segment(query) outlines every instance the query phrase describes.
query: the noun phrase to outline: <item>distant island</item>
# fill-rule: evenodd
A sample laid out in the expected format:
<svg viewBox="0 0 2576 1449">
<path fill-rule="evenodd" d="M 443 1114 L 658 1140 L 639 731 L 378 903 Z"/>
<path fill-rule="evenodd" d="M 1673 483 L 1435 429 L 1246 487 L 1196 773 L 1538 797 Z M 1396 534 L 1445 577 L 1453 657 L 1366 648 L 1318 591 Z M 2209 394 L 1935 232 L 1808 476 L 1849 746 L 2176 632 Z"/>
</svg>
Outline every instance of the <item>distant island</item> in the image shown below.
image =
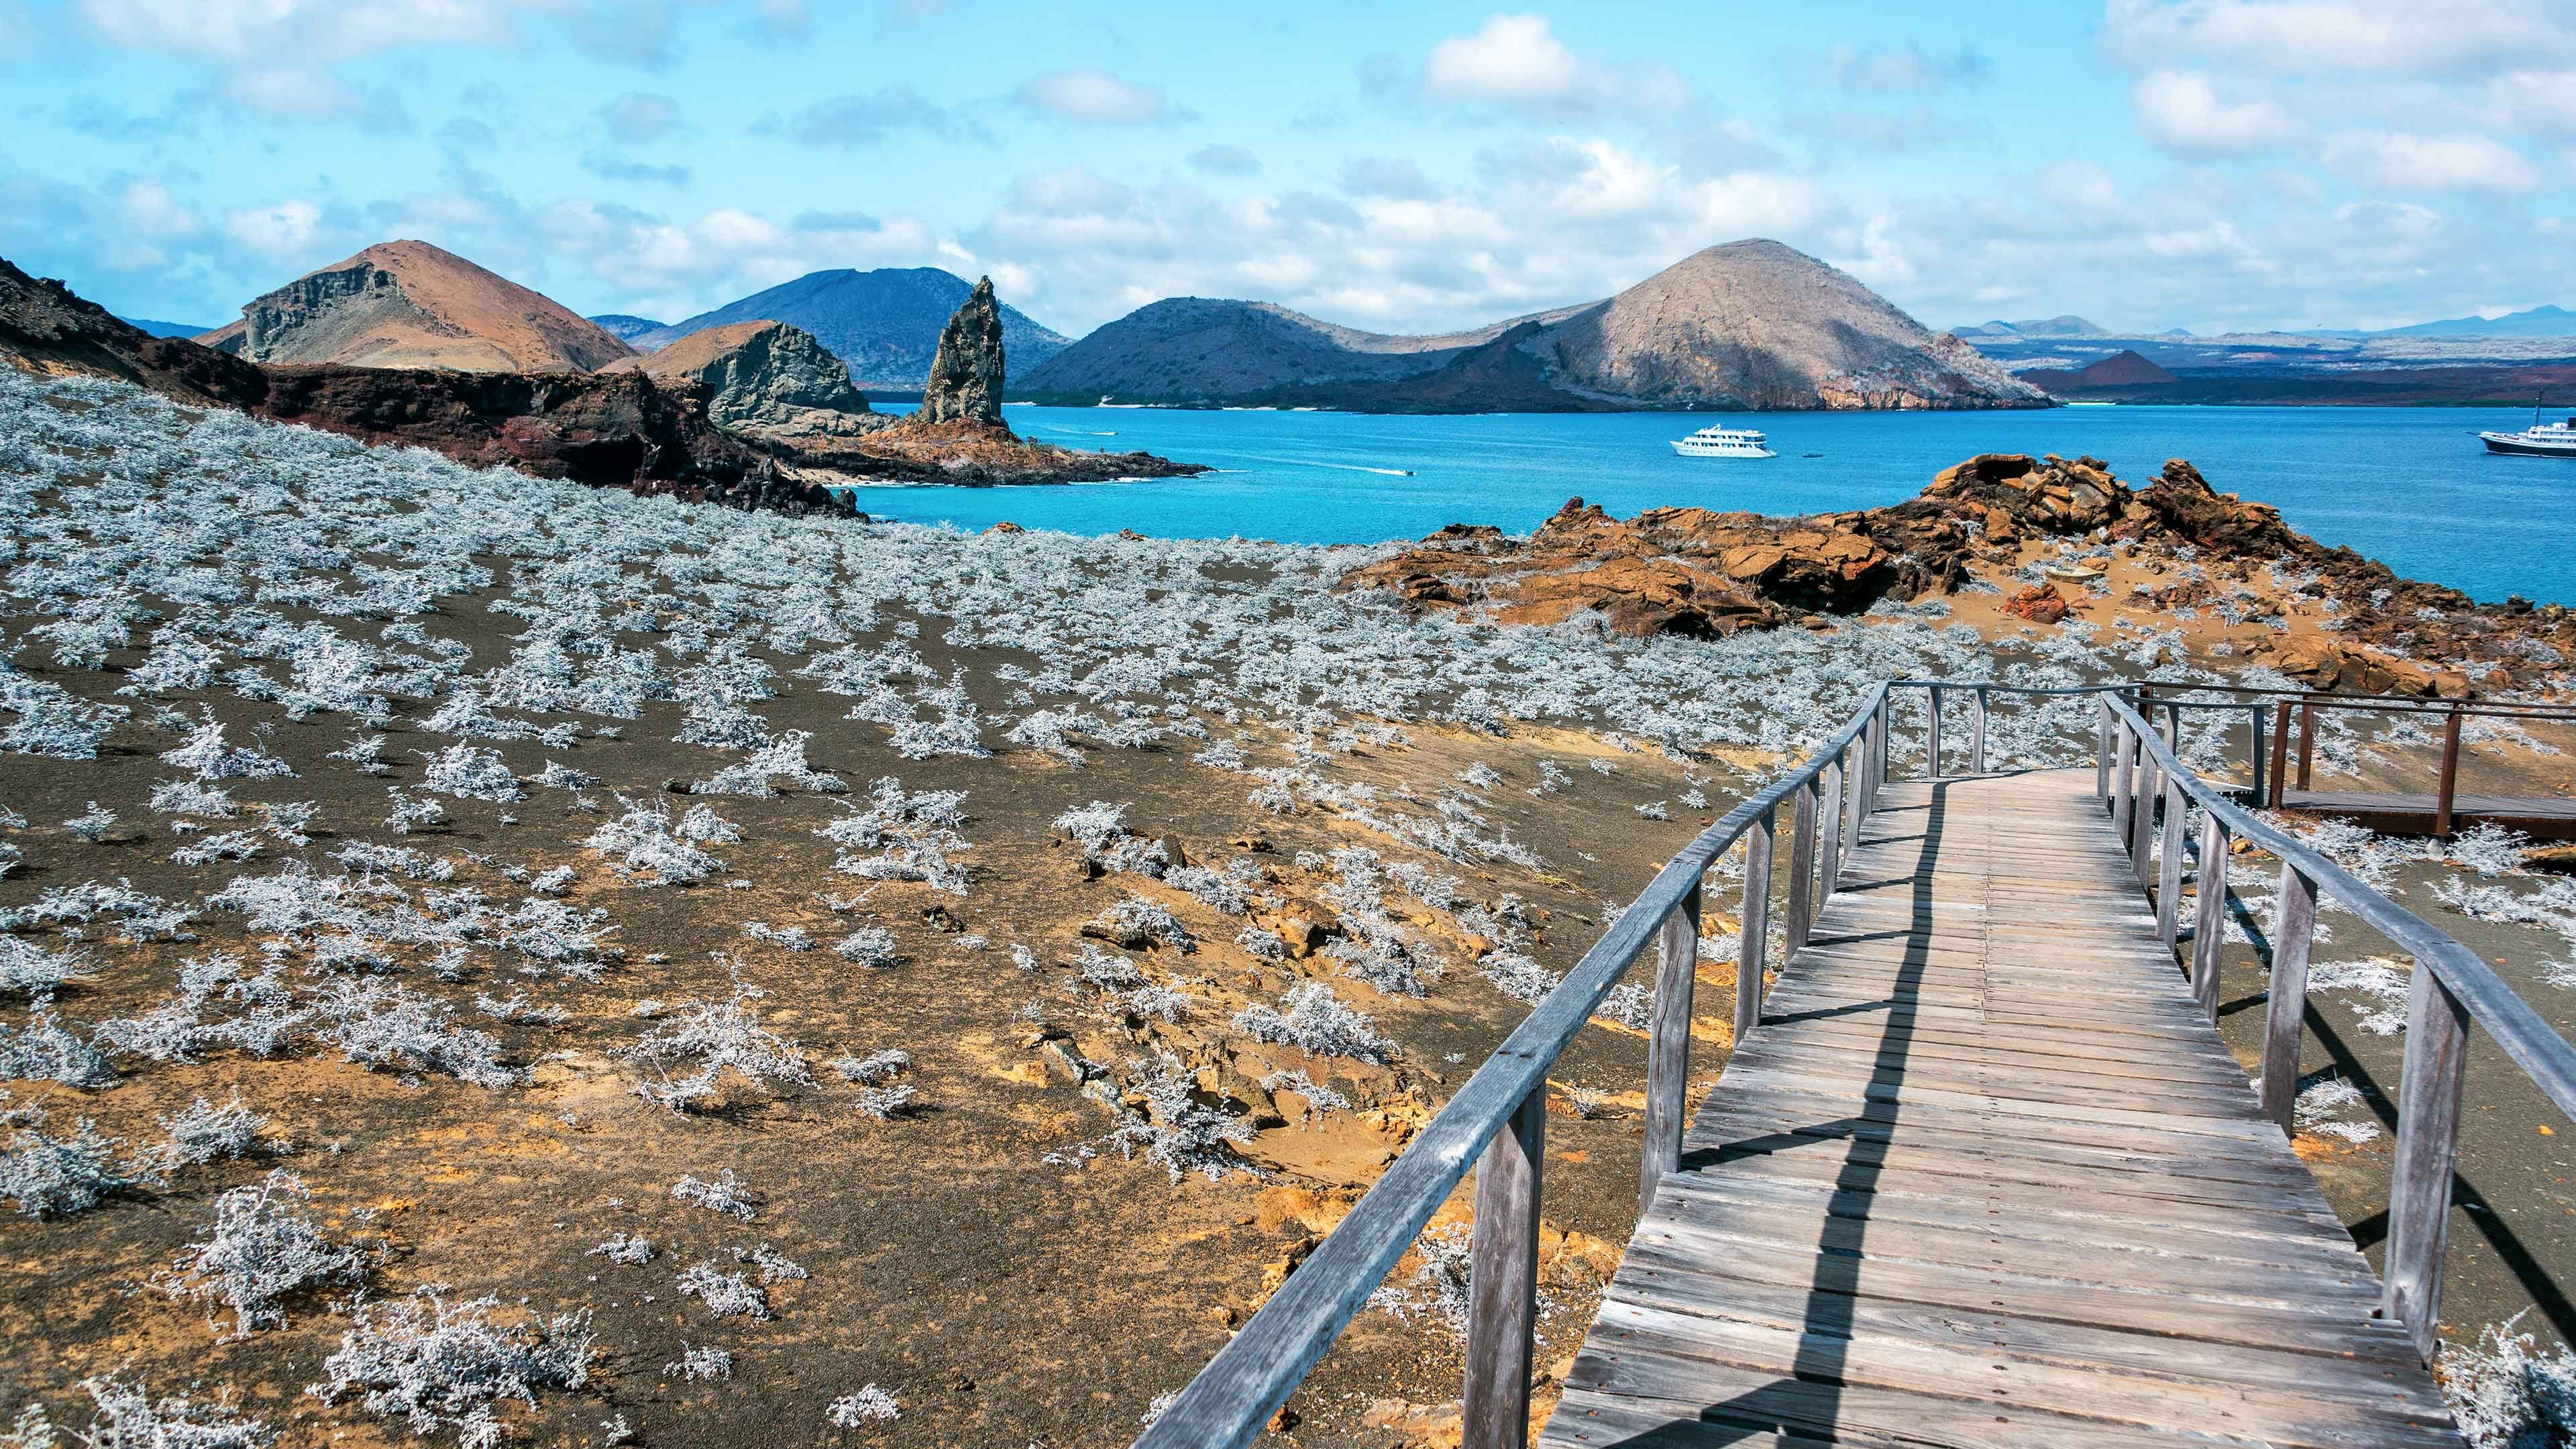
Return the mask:
<svg viewBox="0 0 2576 1449">
<path fill-rule="evenodd" d="M 1705 249 L 1612 297 L 1439 336 L 1390 336 L 1339 326 L 1264 301 L 1168 298 L 1111 322 L 1014 379 L 1013 398 L 1069 406 L 1101 401 L 1185 407 L 1317 407 L 1385 413 L 1568 412 L 1642 409 L 1927 410 L 2044 407 L 2050 399 L 1956 337 L 1932 332 L 1847 274 L 1776 241 L 1751 239 Z"/>
<path fill-rule="evenodd" d="M 2310 405 L 2529 405 L 2538 395 L 2576 395 L 2576 312 L 2547 305 L 2493 318 L 2463 317 L 2382 329 L 2312 329 L 2199 337 L 2178 328 L 2150 335 L 2116 333 L 2075 315 L 2016 322 L 1997 320 L 1956 328 L 1952 335 L 2060 400 L 2147 403 Z"/>
</svg>

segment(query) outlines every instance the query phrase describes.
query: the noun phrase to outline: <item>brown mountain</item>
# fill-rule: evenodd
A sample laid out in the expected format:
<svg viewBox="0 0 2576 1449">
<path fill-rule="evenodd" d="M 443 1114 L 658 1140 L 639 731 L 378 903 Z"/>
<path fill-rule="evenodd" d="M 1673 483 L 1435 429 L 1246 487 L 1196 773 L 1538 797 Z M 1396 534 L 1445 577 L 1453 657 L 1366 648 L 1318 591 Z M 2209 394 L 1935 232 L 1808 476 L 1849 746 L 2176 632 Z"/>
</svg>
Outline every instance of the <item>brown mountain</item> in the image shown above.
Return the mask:
<svg viewBox="0 0 2576 1449">
<path fill-rule="evenodd" d="M 2030 369 L 2014 374 L 2021 380 L 2059 395 L 2084 393 L 2092 390 L 2167 386 L 2179 381 L 2175 374 L 2133 350 L 2123 350 L 2077 370 Z"/>
<path fill-rule="evenodd" d="M 426 242 L 405 240 L 377 244 L 340 263 L 313 272 L 248 303 L 239 321 L 197 340 L 256 362 L 433 368 L 483 372 L 589 372 L 635 353 L 626 342 L 549 299 Z"/>
<path fill-rule="evenodd" d="M 1016 380 L 1013 393 L 1041 401 L 1080 403 L 1100 398 L 1179 405 L 1315 405 L 1366 411 L 1554 411 L 1611 408 L 1972 408 L 2047 406 L 2047 397 L 1947 334 L 1935 335 L 1850 276 L 1775 241 L 1751 240 L 1705 249 L 1612 298 L 1437 337 L 1384 336 L 1337 326 L 1267 303 L 1190 298 L 1157 302 L 1096 331 Z"/>
</svg>

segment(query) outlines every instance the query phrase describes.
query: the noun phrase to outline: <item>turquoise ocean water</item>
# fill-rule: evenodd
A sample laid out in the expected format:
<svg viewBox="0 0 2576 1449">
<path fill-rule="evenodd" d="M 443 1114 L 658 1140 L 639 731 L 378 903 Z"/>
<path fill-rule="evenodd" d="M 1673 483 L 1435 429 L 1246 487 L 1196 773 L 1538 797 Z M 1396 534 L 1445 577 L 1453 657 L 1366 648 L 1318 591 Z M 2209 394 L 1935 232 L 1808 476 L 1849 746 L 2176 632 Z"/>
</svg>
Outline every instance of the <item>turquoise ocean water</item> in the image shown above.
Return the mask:
<svg viewBox="0 0 2576 1449">
<path fill-rule="evenodd" d="M 1068 447 L 1150 451 L 1220 470 L 1194 479 L 991 489 L 916 487 L 861 489 L 858 506 L 877 516 L 979 529 L 999 520 L 1093 535 L 1129 528 L 1154 537 L 1244 537 L 1314 544 L 1414 538 L 1450 522 L 1487 523 L 1524 533 L 1576 495 L 1623 515 L 1658 504 L 1795 514 L 1892 504 L 1914 494 L 1938 470 L 1978 452 L 2092 454 L 2141 487 L 2170 456 L 2191 459 L 2217 488 L 2275 504 L 2295 528 L 2492 602 L 2514 592 L 2538 601 L 2576 604 L 2576 461 L 2488 456 L 2472 433 L 2527 425 L 2529 409 L 2102 407 L 2023 412 L 1376 416 L 1336 413 L 1013 407 L 1006 418 L 1022 435 Z M 1712 421 L 1764 429 L 1781 457 L 1763 461 L 1681 459 L 1666 442 Z"/>
</svg>

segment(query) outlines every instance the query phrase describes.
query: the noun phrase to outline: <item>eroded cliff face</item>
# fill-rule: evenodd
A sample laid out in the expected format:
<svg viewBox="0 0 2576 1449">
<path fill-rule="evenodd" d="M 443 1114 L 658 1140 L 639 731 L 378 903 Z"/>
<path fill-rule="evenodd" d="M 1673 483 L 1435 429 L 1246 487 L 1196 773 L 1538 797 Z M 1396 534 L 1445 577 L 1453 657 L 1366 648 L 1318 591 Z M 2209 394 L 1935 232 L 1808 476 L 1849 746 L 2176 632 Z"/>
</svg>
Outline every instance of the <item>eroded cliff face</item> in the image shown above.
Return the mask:
<svg viewBox="0 0 2576 1449">
<path fill-rule="evenodd" d="M 613 363 L 606 371 L 640 371 L 665 387 L 695 391 L 704 400 L 709 420 L 728 431 L 796 445 L 819 444 L 860 437 L 894 423 L 891 416 L 874 412 L 841 361 L 804 330 L 771 320 L 727 325 L 689 334 L 654 353 Z"/>
<path fill-rule="evenodd" d="M 633 349 L 604 329 L 541 295 L 425 242 L 399 241 L 380 244 L 266 293 L 245 305 L 241 321 L 200 339 L 256 362 L 531 372 L 594 370 L 633 355 Z"/>
<path fill-rule="evenodd" d="M 943 329 L 930 370 L 918 418 L 925 423 L 972 422 L 1000 425 L 1005 373 L 1005 356 L 999 307 L 990 278 L 983 276 Z"/>
</svg>

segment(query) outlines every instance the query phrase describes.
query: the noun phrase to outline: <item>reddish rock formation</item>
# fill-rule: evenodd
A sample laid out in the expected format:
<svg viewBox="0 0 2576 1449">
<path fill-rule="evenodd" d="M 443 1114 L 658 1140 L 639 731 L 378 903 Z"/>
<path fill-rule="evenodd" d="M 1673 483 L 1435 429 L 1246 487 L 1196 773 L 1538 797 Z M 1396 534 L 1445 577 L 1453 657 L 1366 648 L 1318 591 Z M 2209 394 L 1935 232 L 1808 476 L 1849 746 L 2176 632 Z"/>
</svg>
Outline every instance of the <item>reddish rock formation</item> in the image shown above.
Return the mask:
<svg viewBox="0 0 2576 1449">
<path fill-rule="evenodd" d="M 2070 611 L 2069 603 L 2052 584 L 2039 584 L 2025 587 L 2010 598 L 2002 607 L 2002 613 L 2043 625 L 2052 625 L 2062 621 Z"/>
<path fill-rule="evenodd" d="M 1878 600 L 1954 592 L 1980 563 L 1997 570 L 2022 558 L 2023 542 L 2080 538 L 2118 545 L 2171 571 L 2146 602 L 2163 609 L 2205 606 L 2226 591 L 2249 618 L 2295 612 L 2330 622 L 2331 631 L 2259 636 L 2249 654 L 2314 687 L 2463 697 L 2472 685 L 2461 664 L 2481 662 L 2480 691 L 2512 690 L 2518 672 L 2576 650 L 2566 610 L 2522 602 L 2482 607 L 2453 589 L 2399 578 L 2384 565 L 2294 532 L 2271 506 L 2216 492 L 2190 463 L 2173 459 L 2146 489 L 2130 490 L 2099 459 L 1982 455 L 1940 472 L 1917 498 L 1888 508 L 1788 519 L 1690 509 L 1653 509 L 1621 522 L 1577 498 L 1524 540 L 1485 526 L 1449 525 L 1408 549 L 1350 572 L 1339 587 L 1386 589 L 1419 609 L 1477 607 L 1503 623 L 1557 623 L 1590 610 L 1619 633 L 1717 635 L 1824 614 L 1856 614 Z M 2055 624 L 2074 606 L 2052 585 L 2024 589 L 2004 606 L 2012 616 Z M 2276 565 L 2289 576 L 2314 576 L 2296 599 L 2274 573 Z"/>
</svg>

